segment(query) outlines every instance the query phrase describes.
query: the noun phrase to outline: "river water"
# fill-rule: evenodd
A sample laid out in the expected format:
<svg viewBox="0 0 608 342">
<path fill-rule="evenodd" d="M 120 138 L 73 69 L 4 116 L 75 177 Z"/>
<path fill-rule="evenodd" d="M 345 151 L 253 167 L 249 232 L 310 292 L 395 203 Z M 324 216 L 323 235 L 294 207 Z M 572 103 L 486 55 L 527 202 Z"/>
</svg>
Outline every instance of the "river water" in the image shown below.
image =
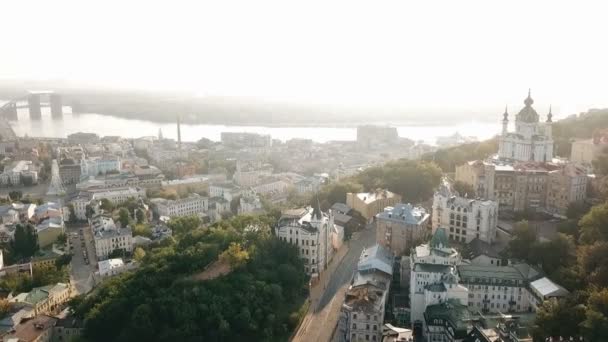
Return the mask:
<svg viewBox="0 0 608 342">
<path fill-rule="evenodd" d="M 10 122 L 13 129 L 18 136 L 43 137 L 55 137 L 64 138 L 70 134 L 78 132 L 93 132 L 103 136 L 113 135 L 129 138 L 136 138 L 144 136 L 157 136 L 160 128 L 164 137 L 176 139 L 177 135 L 176 123 L 160 123 L 143 120 L 134 120 L 98 114 L 71 114 L 70 107 L 65 107 L 63 119 L 51 119 L 49 108 L 42 108 L 42 120 L 30 120 L 27 108 L 18 110 L 19 120 Z M 351 141 L 356 139 L 356 127 L 333 126 L 319 127 L 274 127 L 252 126 L 213 125 L 205 124 L 181 124 L 182 141 L 196 141 L 204 137 L 214 141 L 219 141 L 221 132 L 248 132 L 266 134 L 270 134 L 272 138 L 284 141 L 294 138 L 306 138 L 320 143 L 334 140 Z M 499 122 L 489 123 L 464 120 L 460 123 L 449 125 L 425 125 L 423 121 L 414 125 L 395 125 L 400 136 L 418 141 L 434 144 L 437 137 L 451 135 L 457 132 L 464 136 L 474 136 L 481 140 L 489 138 L 500 132 Z"/>
</svg>

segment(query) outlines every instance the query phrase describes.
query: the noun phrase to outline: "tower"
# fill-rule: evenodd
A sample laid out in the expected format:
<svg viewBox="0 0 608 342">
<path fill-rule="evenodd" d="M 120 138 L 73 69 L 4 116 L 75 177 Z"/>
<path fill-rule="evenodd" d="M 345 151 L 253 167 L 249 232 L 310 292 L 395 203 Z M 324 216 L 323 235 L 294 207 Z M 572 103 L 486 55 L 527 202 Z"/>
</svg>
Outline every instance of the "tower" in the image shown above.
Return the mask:
<svg viewBox="0 0 608 342">
<path fill-rule="evenodd" d="M 162 130 L 160 127 L 158 133 L 158 138 L 159 140 L 163 140 L 163 137 Z"/>
<path fill-rule="evenodd" d="M 508 113 L 507 106 L 505 106 L 505 111 L 503 115 L 502 126 L 502 134 L 503 136 L 507 134 L 508 130 Z"/>
</svg>

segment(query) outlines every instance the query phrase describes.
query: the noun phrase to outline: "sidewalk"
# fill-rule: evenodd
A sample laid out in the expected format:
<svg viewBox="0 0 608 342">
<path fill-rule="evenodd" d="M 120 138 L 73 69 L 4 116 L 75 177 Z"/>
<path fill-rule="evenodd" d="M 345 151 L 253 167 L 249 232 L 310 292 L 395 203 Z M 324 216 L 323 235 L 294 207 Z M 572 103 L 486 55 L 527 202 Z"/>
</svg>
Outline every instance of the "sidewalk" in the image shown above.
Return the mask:
<svg viewBox="0 0 608 342">
<path fill-rule="evenodd" d="M 330 279 L 334 272 L 341 263 L 343 259 L 348 252 L 349 248 L 348 242 L 345 242 L 341 247 L 336 253 L 325 271 L 323 271 L 318 279 L 317 283 L 310 289 L 310 299 L 312 304 L 309 310 L 313 310 L 311 311 L 316 313 L 320 298 L 325 294 L 326 287 Z"/>
<path fill-rule="evenodd" d="M 324 307 L 322 311 L 318 312 L 319 302 L 326 290 L 326 287 L 332 275 L 347 254 L 349 249 L 349 243 L 345 242 L 341 248 L 336 253 L 325 271 L 320 276 L 317 283 L 310 289 L 310 298 L 311 304 L 308 311 L 292 341 L 300 341 L 304 342 L 309 341 L 329 341 L 334 329 L 327 329 L 328 326 L 335 326 L 338 320 L 341 306 L 347 286 L 338 290 L 329 304 Z"/>
</svg>

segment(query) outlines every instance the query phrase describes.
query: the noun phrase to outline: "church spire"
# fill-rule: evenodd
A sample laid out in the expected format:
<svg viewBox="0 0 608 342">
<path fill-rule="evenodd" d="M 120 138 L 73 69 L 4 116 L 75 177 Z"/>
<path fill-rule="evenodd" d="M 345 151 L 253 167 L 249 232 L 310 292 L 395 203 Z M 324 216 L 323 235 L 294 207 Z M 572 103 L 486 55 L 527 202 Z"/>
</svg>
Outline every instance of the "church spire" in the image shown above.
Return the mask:
<svg viewBox="0 0 608 342">
<path fill-rule="evenodd" d="M 550 123 L 552 122 L 552 107 L 550 104 L 549 113 L 547 115 L 547 122 Z"/>
<path fill-rule="evenodd" d="M 503 122 L 508 122 L 508 107 L 506 104 L 505 109 L 505 111 L 503 115 Z"/>
<path fill-rule="evenodd" d="M 529 88 L 528 97 L 524 100 L 524 104 L 528 107 L 530 107 L 534 102 L 532 98 L 531 97 L 531 88 Z"/>
</svg>

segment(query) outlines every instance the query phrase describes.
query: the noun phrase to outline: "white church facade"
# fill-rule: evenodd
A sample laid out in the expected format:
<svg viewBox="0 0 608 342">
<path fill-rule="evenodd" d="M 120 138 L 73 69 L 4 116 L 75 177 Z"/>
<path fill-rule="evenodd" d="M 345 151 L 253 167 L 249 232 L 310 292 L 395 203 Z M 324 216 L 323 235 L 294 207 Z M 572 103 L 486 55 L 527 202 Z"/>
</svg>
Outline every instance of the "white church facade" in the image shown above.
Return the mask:
<svg viewBox="0 0 608 342">
<path fill-rule="evenodd" d="M 550 109 L 545 123 L 539 122 L 539 115 L 532 106 L 534 102 L 529 93 L 527 98 L 524 101 L 525 107 L 516 115 L 515 124 L 515 132 L 508 132 L 508 115 L 507 111 L 503 114 L 502 129 L 502 133 L 499 139 L 499 158 L 509 160 L 520 161 L 551 162 L 553 155 L 552 121 L 552 114 Z"/>
</svg>

